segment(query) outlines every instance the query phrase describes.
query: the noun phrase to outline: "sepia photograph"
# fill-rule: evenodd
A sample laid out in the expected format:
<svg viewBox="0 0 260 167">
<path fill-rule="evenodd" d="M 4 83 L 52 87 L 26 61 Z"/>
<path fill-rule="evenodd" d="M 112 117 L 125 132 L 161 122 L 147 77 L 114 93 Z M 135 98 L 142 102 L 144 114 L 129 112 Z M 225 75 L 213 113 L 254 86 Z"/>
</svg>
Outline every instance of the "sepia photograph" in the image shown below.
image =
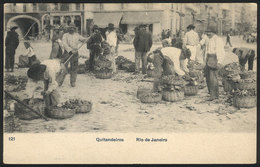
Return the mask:
<svg viewBox="0 0 260 167">
<path fill-rule="evenodd" d="M 124 142 L 124 138 L 117 137 L 116 133 L 133 134 L 176 134 L 192 134 L 196 133 L 205 134 L 248 134 L 256 136 L 257 124 L 257 3 L 251 3 L 4 3 L 3 24 L 3 124 L 4 135 L 8 135 L 8 141 L 4 141 L 4 146 L 11 141 L 18 142 L 17 135 L 46 135 L 92 134 L 113 133 L 112 137 L 103 137 L 95 136 L 95 142 Z M 145 139 L 133 136 L 135 142 L 169 142 L 169 138 L 160 137 Z"/>
</svg>

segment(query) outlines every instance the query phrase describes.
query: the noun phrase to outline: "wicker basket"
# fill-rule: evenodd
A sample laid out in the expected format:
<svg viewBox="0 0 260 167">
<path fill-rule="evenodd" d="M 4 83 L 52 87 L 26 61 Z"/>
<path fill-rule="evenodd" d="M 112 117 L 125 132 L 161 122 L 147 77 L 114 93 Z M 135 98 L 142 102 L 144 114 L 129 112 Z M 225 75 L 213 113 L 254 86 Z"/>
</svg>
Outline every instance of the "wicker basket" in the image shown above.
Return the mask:
<svg viewBox="0 0 260 167">
<path fill-rule="evenodd" d="M 137 93 L 137 98 L 139 99 L 142 94 L 152 93 L 154 91 L 152 89 L 146 88 L 138 88 Z"/>
<path fill-rule="evenodd" d="M 235 96 L 233 99 L 233 105 L 238 108 L 251 108 L 256 107 L 256 97 L 254 96 Z"/>
<path fill-rule="evenodd" d="M 147 72 L 147 76 L 150 77 L 154 77 L 155 73 L 154 70 L 152 70 L 148 69 Z"/>
<path fill-rule="evenodd" d="M 235 89 L 246 90 L 251 89 L 255 89 L 256 88 L 256 84 L 254 81 L 253 83 L 249 82 L 242 82 L 236 83 L 238 82 L 233 82 L 233 88 Z"/>
<path fill-rule="evenodd" d="M 161 101 L 162 97 L 163 96 L 159 93 L 144 93 L 140 95 L 140 101 L 143 103 L 156 103 Z"/>
<path fill-rule="evenodd" d="M 70 118 L 74 116 L 76 112 L 76 109 L 67 109 L 60 107 L 54 106 L 56 107 L 52 107 L 52 109 L 47 109 L 46 112 L 47 116 L 51 118 L 58 119 L 65 119 Z"/>
<path fill-rule="evenodd" d="M 101 68 L 108 68 L 112 66 L 112 62 L 110 61 L 103 61 L 99 60 L 95 62 L 95 65 Z"/>
<path fill-rule="evenodd" d="M 247 72 L 239 73 L 241 79 L 255 78 L 256 78 L 256 72 L 255 72 L 249 71 L 251 72 Z"/>
<path fill-rule="evenodd" d="M 231 92 L 233 89 L 233 82 L 232 81 L 227 79 L 224 77 L 222 80 L 222 82 L 223 88 L 225 92 Z"/>
<path fill-rule="evenodd" d="M 179 86 L 185 84 L 185 81 L 182 79 L 168 79 L 162 78 L 162 82 L 163 84 L 174 85 Z"/>
<path fill-rule="evenodd" d="M 184 91 L 175 91 L 177 90 L 171 91 L 167 90 L 163 90 L 162 97 L 163 100 L 173 102 L 180 101 L 184 99 Z"/>
<path fill-rule="evenodd" d="M 14 115 L 17 117 L 22 120 L 31 120 L 40 118 L 40 116 L 36 114 L 27 108 L 22 105 L 18 103 L 15 103 L 15 110 Z M 33 105 L 29 105 L 29 107 L 30 107 L 36 111 L 44 115 L 45 109 L 44 101 L 39 99 L 35 99 L 35 101 Z M 29 99 L 26 99 L 22 101 L 24 102 L 24 103 L 28 105 Z"/>
<path fill-rule="evenodd" d="M 188 96 L 192 96 L 197 94 L 199 89 L 198 86 L 185 86 L 184 89 L 184 95 Z"/>
<path fill-rule="evenodd" d="M 92 109 L 92 103 L 90 102 L 85 102 L 84 104 L 78 107 L 77 106 L 76 113 L 87 113 L 91 111 Z"/>
<path fill-rule="evenodd" d="M 112 78 L 112 70 L 110 71 L 98 71 L 95 73 L 95 77 L 101 79 L 107 79 Z"/>
</svg>

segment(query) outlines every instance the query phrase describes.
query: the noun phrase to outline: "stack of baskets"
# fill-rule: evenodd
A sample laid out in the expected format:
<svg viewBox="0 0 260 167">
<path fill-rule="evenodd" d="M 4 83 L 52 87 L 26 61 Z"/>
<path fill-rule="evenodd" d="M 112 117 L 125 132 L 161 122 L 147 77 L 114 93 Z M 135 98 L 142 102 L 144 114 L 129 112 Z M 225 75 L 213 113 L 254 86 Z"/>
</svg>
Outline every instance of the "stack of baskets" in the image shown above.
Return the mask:
<svg viewBox="0 0 260 167">
<path fill-rule="evenodd" d="M 251 72 L 243 72 L 239 74 L 241 78 L 241 79 L 234 81 L 233 84 L 234 91 L 231 93 L 234 95 L 233 100 L 233 105 L 238 108 L 251 108 L 256 106 L 256 87 L 257 89 L 256 82 L 256 72 L 255 72 L 249 71 Z"/>
<path fill-rule="evenodd" d="M 162 76 L 162 86 L 163 84 L 162 98 L 163 100 L 173 102 L 180 101 L 184 99 L 184 88 L 185 82 L 181 77 L 173 75 Z"/>
<path fill-rule="evenodd" d="M 102 59 L 104 60 L 97 60 L 95 63 L 95 77 L 101 79 L 108 79 L 112 77 L 112 62 L 106 59 Z"/>
</svg>

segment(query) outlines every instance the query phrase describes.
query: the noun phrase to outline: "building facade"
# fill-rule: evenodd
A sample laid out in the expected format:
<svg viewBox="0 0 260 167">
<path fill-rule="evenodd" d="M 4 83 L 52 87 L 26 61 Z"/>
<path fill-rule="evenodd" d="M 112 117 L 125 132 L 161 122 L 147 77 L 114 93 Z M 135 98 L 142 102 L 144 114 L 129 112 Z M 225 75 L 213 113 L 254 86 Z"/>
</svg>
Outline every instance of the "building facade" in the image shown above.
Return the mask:
<svg viewBox="0 0 260 167">
<path fill-rule="evenodd" d="M 67 25 L 73 21 L 77 27 L 79 33 L 83 34 L 84 9 L 84 5 L 79 3 L 5 3 L 4 8 L 5 17 L 4 15 L 5 31 L 11 26 L 18 26 L 18 32 L 20 37 L 38 37 L 49 36 L 49 39 L 52 35 L 52 30 L 50 27 L 57 25 Z"/>
</svg>

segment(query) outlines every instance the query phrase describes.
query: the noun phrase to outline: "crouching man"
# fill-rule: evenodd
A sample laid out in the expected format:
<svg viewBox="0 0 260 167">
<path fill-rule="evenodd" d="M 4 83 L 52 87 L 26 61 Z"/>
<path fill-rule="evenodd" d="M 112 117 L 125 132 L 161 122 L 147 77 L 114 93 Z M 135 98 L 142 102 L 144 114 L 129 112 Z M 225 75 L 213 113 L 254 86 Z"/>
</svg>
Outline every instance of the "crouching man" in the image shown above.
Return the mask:
<svg viewBox="0 0 260 167">
<path fill-rule="evenodd" d="M 253 67 L 255 55 L 255 51 L 253 49 L 241 47 L 239 48 L 234 48 L 232 52 L 238 56 L 239 60 L 240 67 L 241 71 L 245 71 L 245 66 L 248 61 L 248 71 L 251 70 L 253 70 Z"/>
<path fill-rule="evenodd" d="M 186 61 L 184 60 L 190 59 L 191 54 L 189 50 L 187 49 L 181 49 L 173 47 L 165 47 L 161 49 L 158 49 L 148 55 L 148 62 L 153 64 L 154 68 L 155 75 L 154 76 L 154 84 L 153 88 L 155 92 L 161 91 L 160 90 L 159 86 L 160 84 L 160 80 L 163 74 L 164 75 L 174 75 L 185 76 L 185 74 L 188 74 L 189 70 L 188 70 Z"/>
<path fill-rule="evenodd" d="M 35 64 L 31 66 L 27 72 L 28 80 L 26 87 L 26 91 L 29 96 L 30 100 L 30 103 L 33 103 L 33 100 L 34 94 L 38 87 L 38 83 L 42 81 L 44 84 L 44 90 L 42 93 L 45 103 L 46 107 L 49 108 L 53 106 L 57 106 L 60 102 L 60 95 L 57 89 L 59 85 L 60 79 L 59 81 L 59 76 L 64 75 L 65 72 L 66 74 L 66 69 L 64 65 L 62 64 L 61 63 L 59 59 L 49 59 L 44 61 L 40 64 Z"/>
</svg>

